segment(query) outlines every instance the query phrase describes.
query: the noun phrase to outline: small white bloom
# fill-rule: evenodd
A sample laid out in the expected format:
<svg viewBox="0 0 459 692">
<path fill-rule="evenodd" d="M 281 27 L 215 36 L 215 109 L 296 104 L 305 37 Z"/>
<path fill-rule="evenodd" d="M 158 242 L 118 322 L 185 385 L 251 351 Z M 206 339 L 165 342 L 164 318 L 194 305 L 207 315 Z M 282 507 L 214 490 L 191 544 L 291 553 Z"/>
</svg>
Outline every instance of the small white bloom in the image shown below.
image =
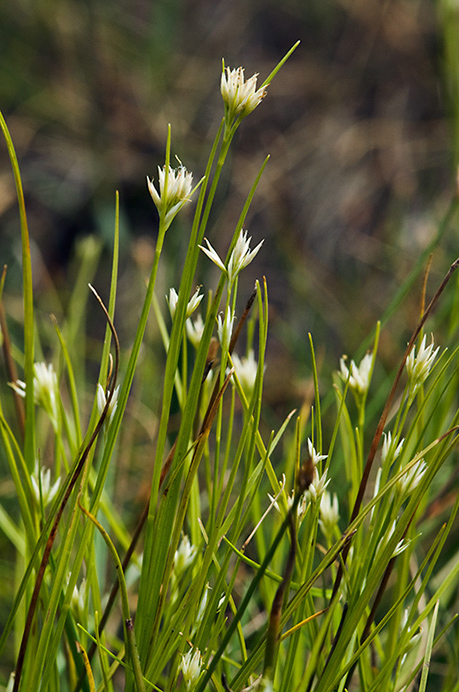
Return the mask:
<svg viewBox="0 0 459 692">
<path fill-rule="evenodd" d="M 308 447 L 309 455 L 315 467 L 321 461 L 327 458 L 328 455 L 318 454 L 315 449 L 313 445 L 311 440 L 308 438 L 307 443 L 308 441 Z"/>
<path fill-rule="evenodd" d="M 264 241 L 263 240 L 252 250 L 250 250 L 250 243 L 252 238 L 248 236 L 248 231 L 241 230 L 239 234 L 235 245 L 228 262 L 227 268 L 224 263 L 206 238 L 204 239 L 208 247 L 199 246 L 202 251 L 227 275 L 229 284 L 232 285 L 237 276 L 247 265 L 251 263 L 254 258 L 259 251 Z"/>
<path fill-rule="evenodd" d="M 196 547 L 192 545 L 187 535 L 183 535 L 180 543 L 174 555 L 174 571 L 177 577 L 186 570 L 193 561 L 196 553 Z"/>
<path fill-rule="evenodd" d="M 97 405 L 99 416 L 101 416 L 103 412 L 110 394 L 108 389 L 106 394 L 101 384 L 99 382 L 97 385 Z M 109 425 L 112 421 L 118 404 L 119 384 L 115 389 L 107 413 L 107 419 Z"/>
<path fill-rule="evenodd" d="M 174 317 L 178 300 L 178 295 L 176 290 L 172 287 L 169 291 L 169 295 L 166 299 L 168 303 L 170 313 L 172 318 Z"/>
<path fill-rule="evenodd" d="M 247 80 L 244 79 L 244 69 L 241 67 L 234 69 L 228 67 L 224 67 L 221 78 L 221 92 L 224 102 L 227 122 L 231 123 L 235 117 L 244 117 L 253 111 L 259 104 L 266 94 L 266 86 L 256 89 L 258 73 Z"/>
<path fill-rule="evenodd" d="M 305 495 L 309 495 L 312 501 L 316 502 L 320 499 L 322 495 L 329 483 L 331 479 L 327 479 L 327 469 L 320 478 L 316 468 L 314 470 L 314 477 L 311 483 L 305 493 Z"/>
<path fill-rule="evenodd" d="M 180 666 L 186 686 L 186 690 L 192 690 L 199 678 L 201 671 L 202 661 L 202 657 L 198 649 L 193 650 L 193 647 L 188 653 L 182 656 L 182 660 Z"/>
<path fill-rule="evenodd" d="M 438 346 L 434 351 L 434 338 L 432 333 L 430 345 L 426 347 L 426 335 L 424 335 L 418 350 L 418 356 L 415 355 L 416 347 L 414 346 L 407 358 L 406 365 L 409 387 L 412 393 L 413 393 L 421 386 L 428 376 L 433 363 L 439 350 Z"/>
<path fill-rule="evenodd" d="M 310 503 L 310 497 L 305 493 L 303 493 L 298 503 L 297 508 L 297 514 L 298 524 L 300 527 Z M 280 493 L 275 498 L 269 494 L 268 494 L 271 504 L 280 514 L 284 516 L 284 512 L 279 505 L 277 498 L 279 497 Z M 287 495 L 287 507 L 289 511 L 293 505 L 295 494 L 293 489 L 290 494 Z M 285 475 L 283 481 L 285 485 Z"/>
<path fill-rule="evenodd" d="M 407 473 L 400 478 L 397 484 L 398 488 L 402 495 L 410 492 L 414 490 L 420 482 L 427 469 L 427 465 L 424 459 L 422 457 Z"/>
<path fill-rule="evenodd" d="M 236 374 L 242 388 L 246 392 L 251 392 L 254 386 L 257 373 L 258 365 L 255 359 L 253 349 L 250 349 L 247 356 L 240 358 L 237 354 L 232 355 L 232 359 Z"/>
<path fill-rule="evenodd" d="M 349 369 L 345 362 L 346 357 L 344 355 L 340 360 L 340 369 L 339 374 L 345 383 L 349 382 L 349 387 L 355 395 L 362 395 L 366 393 L 369 387 L 371 370 L 373 357 L 372 354 L 366 354 L 358 367 L 352 359 L 351 361 Z"/>
<path fill-rule="evenodd" d="M 34 473 L 30 476 L 34 496 L 38 504 L 40 503 L 40 486 L 41 488 L 41 496 L 43 503 L 43 507 L 45 507 L 52 502 L 59 489 L 60 483 L 59 477 L 52 486 L 51 483 L 51 472 L 49 468 L 39 467 L 38 460 L 35 465 Z"/>
<path fill-rule="evenodd" d="M 320 502 L 320 518 L 319 523 L 325 536 L 332 538 L 334 530 L 338 522 L 339 516 L 339 505 L 336 493 L 333 494 L 333 500 L 331 494 L 327 491 L 325 491 L 322 496 Z"/>
<path fill-rule="evenodd" d="M 383 466 L 387 458 L 389 463 L 393 463 L 397 459 L 401 452 L 404 444 L 404 438 L 398 444 L 398 438 L 396 435 L 392 441 L 391 431 L 387 433 L 383 433 L 384 438 L 381 455 L 381 461 Z"/>
<path fill-rule="evenodd" d="M 220 313 L 217 317 L 217 331 L 221 346 L 222 352 L 228 352 L 232 334 L 233 323 L 235 318 L 233 311 L 229 305 L 226 310 L 226 314 L 223 318 L 223 313 Z"/>
<path fill-rule="evenodd" d="M 234 248 L 229 259 L 227 271 L 229 283 L 232 284 L 237 275 L 249 264 L 250 264 L 259 251 L 264 241 L 263 239 L 251 252 L 250 249 L 250 243 L 252 238 L 248 236 L 248 232 L 241 229 Z"/>
<path fill-rule="evenodd" d="M 193 313 L 197 308 L 201 302 L 204 294 L 200 294 L 200 287 L 197 287 L 194 293 L 188 302 L 186 312 L 186 319 L 189 319 Z M 169 297 L 165 296 L 169 306 L 169 310 L 172 318 L 174 317 L 177 305 L 178 300 L 178 296 L 177 292 L 174 288 L 170 288 L 169 293 Z"/>
<path fill-rule="evenodd" d="M 58 423 L 58 394 L 57 377 L 53 367 L 52 363 L 36 362 L 34 365 L 34 403 L 44 409 L 49 416 L 55 429 Z M 26 385 L 24 381 L 18 379 L 13 383 L 9 384 L 20 396 L 25 397 Z"/>
<path fill-rule="evenodd" d="M 196 616 L 193 631 L 197 630 L 204 616 L 208 601 L 208 592 L 210 588 L 208 582 L 205 587 L 204 593 L 199 606 L 198 612 Z"/>
<path fill-rule="evenodd" d="M 397 522 L 395 520 L 390 527 L 386 531 L 384 535 L 380 540 L 377 547 L 377 551 L 383 549 L 388 544 L 392 537 L 395 531 L 397 526 Z M 403 552 L 409 546 L 411 541 L 403 538 L 397 543 L 392 553 L 391 558 L 393 558 L 397 556 Z"/>
<path fill-rule="evenodd" d="M 77 615 L 77 619 L 82 619 L 85 609 L 86 587 L 86 580 L 87 579 L 83 578 L 79 587 L 75 585 L 72 595 L 71 600 L 71 606 L 74 611 Z"/>
<path fill-rule="evenodd" d="M 197 315 L 194 321 L 191 318 L 187 320 L 185 324 L 188 337 L 193 346 L 197 349 L 200 343 L 204 329 L 204 322 L 201 315 Z"/>
<path fill-rule="evenodd" d="M 160 215 L 164 206 L 165 209 L 165 224 L 167 229 L 174 217 L 187 201 L 191 201 L 193 175 L 179 162 L 179 166 L 176 170 L 169 165 L 166 177 L 166 167 L 158 167 L 159 193 L 153 184 L 153 179 L 151 180 L 147 177 L 147 183 L 149 191 Z"/>
</svg>

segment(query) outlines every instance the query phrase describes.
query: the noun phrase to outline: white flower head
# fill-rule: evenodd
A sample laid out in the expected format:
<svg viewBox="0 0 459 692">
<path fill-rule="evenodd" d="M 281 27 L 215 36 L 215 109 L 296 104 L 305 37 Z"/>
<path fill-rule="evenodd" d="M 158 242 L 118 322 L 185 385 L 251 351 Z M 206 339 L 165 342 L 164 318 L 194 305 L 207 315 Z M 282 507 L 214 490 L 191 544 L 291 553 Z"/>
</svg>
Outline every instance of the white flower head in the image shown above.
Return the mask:
<svg viewBox="0 0 459 692">
<path fill-rule="evenodd" d="M 86 580 L 87 579 L 83 578 L 79 587 L 75 584 L 71 599 L 71 607 L 74 611 L 78 619 L 82 619 L 85 610 L 86 592 L 87 588 L 86 584 Z"/>
<path fill-rule="evenodd" d="M 373 358 L 372 354 L 366 354 L 363 358 L 358 367 L 352 359 L 349 368 L 348 368 L 345 361 L 347 357 L 343 356 L 340 360 L 340 368 L 339 375 L 345 383 L 349 382 L 349 387 L 354 394 L 354 395 L 361 396 L 366 393 L 369 387 L 372 364 Z"/>
<path fill-rule="evenodd" d="M 249 264 L 250 264 L 259 251 L 264 241 L 263 239 L 253 250 L 250 250 L 250 243 L 252 238 L 248 236 L 248 232 L 241 229 L 234 248 L 229 259 L 227 270 L 229 283 L 232 284 L 237 275 Z"/>
<path fill-rule="evenodd" d="M 189 339 L 193 346 L 197 349 L 201 340 L 204 329 L 204 321 L 199 313 L 194 320 L 190 318 L 186 321 L 185 325 L 187 334 Z"/>
<path fill-rule="evenodd" d="M 318 454 L 315 449 L 311 440 L 309 437 L 307 441 L 308 443 L 308 447 L 309 455 L 315 467 L 317 466 L 319 462 L 326 459 L 328 455 Z"/>
<path fill-rule="evenodd" d="M 333 494 L 333 499 L 329 492 L 325 490 L 321 497 L 320 504 L 320 518 L 319 523 L 325 536 L 331 538 L 339 519 L 339 505 L 336 493 Z"/>
<path fill-rule="evenodd" d="M 54 370 L 52 363 L 36 362 L 34 365 L 34 379 L 33 383 L 35 404 L 43 408 L 49 416 L 54 427 L 56 428 L 58 424 L 58 391 L 57 376 Z M 18 379 L 13 383 L 9 384 L 20 396 L 25 397 L 26 385 L 24 381 Z"/>
<path fill-rule="evenodd" d="M 199 607 L 195 620 L 195 624 L 193 630 L 195 632 L 201 623 L 205 613 L 208 601 L 210 587 L 208 582 L 205 587 L 204 591 Z"/>
<path fill-rule="evenodd" d="M 233 324 L 235 316 L 230 306 L 228 306 L 224 317 L 222 312 L 217 317 L 217 331 L 221 346 L 222 352 L 228 352 L 231 339 Z"/>
<path fill-rule="evenodd" d="M 182 656 L 182 660 L 180 666 L 186 686 L 186 690 L 192 690 L 195 686 L 200 676 L 202 664 L 202 657 L 200 651 L 192 648 L 188 653 Z"/>
<path fill-rule="evenodd" d="M 174 571 L 177 576 L 181 575 L 191 564 L 193 562 L 196 552 L 196 547 L 192 545 L 187 535 L 183 535 L 180 543 L 174 555 Z"/>
<path fill-rule="evenodd" d="M 331 479 L 327 479 L 327 469 L 320 477 L 316 468 L 314 468 L 314 476 L 312 481 L 305 492 L 305 495 L 310 497 L 312 501 L 316 502 L 321 499 L 322 496 Z"/>
<path fill-rule="evenodd" d="M 238 275 L 247 265 L 251 263 L 254 258 L 259 251 L 264 241 L 263 240 L 252 250 L 250 250 L 250 243 L 252 238 L 248 236 L 248 232 L 241 229 L 234 247 L 229 259 L 227 267 L 207 239 L 204 239 L 208 247 L 199 246 L 208 257 L 227 275 L 229 284 L 232 285 Z"/>
<path fill-rule="evenodd" d="M 201 302 L 204 296 L 200 292 L 200 287 L 197 287 L 194 294 L 193 294 L 188 302 L 186 312 L 186 319 L 189 319 L 193 313 L 197 308 Z M 178 296 L 177 292 L 174 288 L 170 288 L 168 298 L 166 295 L 166 299 L 168 303 L 171 316 L 173 318 L 175 314 L 178 300 Z"/>
<path fill-rule="evenodd" d="M 397 486 L 402 495 L 408 494 L 414 490 L 420 482 L 427 469 L 427 465 L 424 459 L 422 457 L 418 462 L 414 464 L 410 470 L 399 479 Z"/>
<path fill-rule="evenodd" d="M 231 124 L 236 117 L 244 117 L 251 113 L 259 104 L 266 94 L 267 85 L 256 90 L 258 74 L 255 74 L 246 81 L 244 77 L 244 69 L 241 67 L 234 69 L 227 67 L 223 67 L 221 79 L 221 92 L 225 106 L 225 114 L 227 123 Z"/>
<path fill-rule="evenodd" d="M 39 467 L 38 460 L 35 465 L 35 469 L 30 478 L 35 499 L 39 505 L 41 496 L 43 504 L 43 508 L 50 504 L 58 492 L 60 484 L 60 479 L 58 478 L 52 486 L 51 483 L 51 472 L 49 468 Z"/>
<path fill-rule="evenodd" d="M 255 359 L 253 349 L 249 349 L 247 357 L 240 357 L 236 354 L 232 355 L 232 359 L 236 374 L 239 381 L 244 392 L 248 393 L 252 391 L 254 386 L 257 374 L 258 365 Z"/>
<path fill-rule="evenodd" d="M 160 215 L 163 208 L 165 209 L 165 227 L 169 227 L 173 219 L 186 202 L 191 200 L 193 175 L 179 162 L 179 167 L 175 169 L 169 166 L 166 173 L 166 166 L 158 167 L 159 193 L 153 183 L 153 179 L 147 178 L 147 183 L 149 191 Z"/>
<path fill-rule="evenodd" d="M 101 416 L 105 408 L 108 399 L 111 391 L 107 390 L 107 395 L 99 382 L 97 385 L 97 405 L 99 416 Z M 109 426 L 112 421 L 117 408 L 118 402 L 119 384 L 115 389 L 112 397 L 110 403 L 107 413 L 107 419 Z"/>
<path fill-rule="evenodd" d="M 396 435 L 392 441 L 392 438 L 390 430 L 387 434 L 383 432 L 384 439 L 382 447 L 381 458 L 382 466 L 388 458 L 390 464 L 397 459 L 401 452 L 404 444 L 404 438 L 398 444 L 398 438 Z"/>
<path fill-rule="evenodd" d="M 168 303 L 170 313 L 172 318 L 174 317 L 178 300 L 178 295 L 176 290 L 173 287 L 169 289 L 169 295 L 166 299 Z"/>
<path fill-rule="evenodd" d="M 424 335 L 419 348 L 417 357 L 415 353 L 416 349 L 415 345 L 412 349 L 406 360 L 406 366 L 408 377 L 408 382 L 411 392 L 414 393 L 424 382 L 428 376 L 433 363 L 439 350 L 438 346 L 434 351 L 434 338 L 432 333 L 430 345 L 426 347 L 426 335 Z"/>
</svg>

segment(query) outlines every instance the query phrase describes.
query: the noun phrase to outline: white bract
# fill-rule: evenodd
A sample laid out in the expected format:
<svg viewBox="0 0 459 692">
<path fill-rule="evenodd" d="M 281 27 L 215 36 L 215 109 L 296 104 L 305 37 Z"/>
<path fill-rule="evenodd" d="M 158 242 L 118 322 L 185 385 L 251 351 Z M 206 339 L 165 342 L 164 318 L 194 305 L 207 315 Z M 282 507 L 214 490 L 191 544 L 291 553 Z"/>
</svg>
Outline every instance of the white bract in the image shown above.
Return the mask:
<svg viewBox="0 0 459 692">
<path fill-rule="evenodd" d="M 235 245 L 228 262 L 228 266 L 226 266 L 215 250 L 206 238 L 204 239 L 208 247 L 199 246 L 208 257 L 227 275 L 229 284 L 232 285 L 237 276 L 247 265 L 251 263 L 254 258 L 259 251 L 264 241 L 263 240 L 252 250 L 250 250 L 250 243 L 252 238 L 248 236 L 248 231 L 241 230 L 239 234 Z"/>
<path fill-rule="evenodd" d="M 418 462 L 414 464 L 410 470 L 399 479 L 397 486 L 402 495 L 404 495 L 415 489 L 420 482 L 427 469 L 427 464 L 422 457 Z"/>
<path fill-rule="evenodd" d="M 196 547 L 192 545 L 187 535 L 183 535 L 180 543 L 174 555 L 174 571 L 177 577 L 186 570 L 193 561 L 196 553 Z"/>
<path fill-rule="evenodd" d="M 339 520 L 339 505 L 336 493 L 333 494 L 333 499 L 329 492 L 325 490 L 325 491 L 322 495 L 320 502 L 320 516 L 319 523 L 325 536 L 331 538 Z"/>
<path fill-rule="evenodd" d="M 43 362 L 36 362 L 34 365 L 34 376 L 33 380 L 34 396 L 35 403 L 46 411 L 56 429 L 58 424 L 58 396 L 57 377 L 52 364 L 47 364 Z M 25 397 L 26 389 L 26 385 L 24 381 L 18 379 L 13 383 L 9 384 L 20 396 Z"/>
<path fill-rule="evenodd" d="M 312 481 L 306 490 L 305 495 L 309 495 L 312 501 L 316 502 L 321 499 L 322 496 L 331 479 L 327 479 L 327 469 L 320 477 L 316 468 L 314 468 L 314 476 Z"/>
<path fill-rule="evenodd" d="M 382 447 L 381 457 L 381 461 L 383 465 L 388 459 L 390 464 L 397 459 L 401 452 L 404 444 L 404 438 L 398 444 L 398 438 L 396 435 L 392 441 L 392 437 L 391 432 L 383 433 L 384 439 Z"/>
<path fill-rule="evenodd" d="M 163 208 L 165 209 L 164 216 L 165 227 L 168 228 L 174 217 L 187 201 L 191 201 L 193 175 L 180 163 L 179 167 L 175 169 L 170 166 L 166 170 L 166 166 L 158 167 L 159 193 L 152 182 L 154 181 L 147 176 L 147 183 L 149 191 L 160 215 Z"/>
<path fill-rule="evenodd" d="M 343 356 L 340 360 L 340 369 L 339 374 L 345 383 L 349 382 L 349 387 L 353 393 L 360 396 L 366 393 L 369 387 L 372 364 L 373 357 L 372 354 L 366 354 L 358 367 L 352 359 L 349 368 L 348 368 L 345 361 L 347 357 Z"/>
<path fill-rule="evenodd" d="M 200 287 L 197 287 L 194 294 L 193 294 L 188 302 L 186 312 L 186 319 L 189 319 L 193 313 L 197 308 L 201 302 L 204 296 L 200 292 Z M 170 288 L 168 298 L 166 295 L 166 299 L 168 303 L 170 312 L 172 318 L 174 317 L 177 305 L 178 300 L 178 296 L 177 292 L 174 288 Z"/>
<path fill-rule="evenodd" d="M 38 504 L 40 503 L 40 495 L 43 503 L 43 507 L 45 507 L 52 502 L 59 489 L 60 483 L 59 477 L 52 486 L 51 483 L 51 472 L 49 468 L 39 467 L 38 461 L 36 463 L 34 472 L 30 478 L 34 495 L 34 496 Z"/>
<path fill-rule="evenodd" d="M 185 324 L 187 335 L 189 339 L 193 346 L 197 349 L 201 340 L 205 325 L 201 315 L 199 313 L 195 319 L 187 319 Z"/>
<path fill-rule="evenodd" d="M 251 392 L 253 388 L 257 374 L 258 365 L 255 359 L 253 349 L 249 349 L 247 357 L 240 357 L 236 354 L 232 355 L 232 359 L 236 375 L 244 392 Z"/>
<path fill-rule="evenodd" d="M 105 408 L 108 399 L 110 395 L 110 391 L 105 392 L 101 384 L 99 382 L 97 385 L 97 405 L 99 416 L 101 416 Z M 109 425 L 112 421 L 118 404 L 119 384 L 115 389 L 112 397 L 110 403 L 107 413 L 107 419 Z"/>
<path fill-rule="evenodd" d="M 309 455 L 315 467 L 321 461 L 326 459 L 328 455 L 318 454 L 315 449 L 311 440 L 309 437 L 307 441 L 308 443 L 308 447 Z"/>
<path fill-rule="evenodd" d="M 225 316 L 221 312 L 217 317 L 217 331 L 221 346 L 222 352 L 228 352 L 231 339 L 233 324 L 235 316 L 229 305 L 228 305 Z"/>
<path fill-rule="evenodd" d="M 190 649 L 189 653 L 182 655 L 182 659 L 180 666 L 186 686 L 186 690 L 192 690 L 196 684 L 201 673 L 202 657 L 198 649 Z"/>
<path fill-rule="evenodd" d="M 408 377 L 408 382 L 411 392 L 414 393 L 424 382 L 428 376 L 433 363 L 439 350 L 438 346 L 434 351 L 434 338 L 432 333 L 430 345 L 426 347 L 426 335 L 424 335 L 419 348 L 417 356 L 416 355 L 416 347 L 413 347 L 406 361 L 406 366 Z"/>
<path fill-rule="evenodd" d="M 257 91 L 257 80 L 258 74 L 255 74 L 246 81 L 244 77 L 244 68 L 240 67 L 233 69 L 228 67 L 224 67 L 222 72 L 220 89 L 225 106 L 225 113 L 227 122 L 232 123 L 235 117 L 239 117 L 243 118 L 254 110 L 265 96 L 267 85 L 260 87 Z"/>
</svg>

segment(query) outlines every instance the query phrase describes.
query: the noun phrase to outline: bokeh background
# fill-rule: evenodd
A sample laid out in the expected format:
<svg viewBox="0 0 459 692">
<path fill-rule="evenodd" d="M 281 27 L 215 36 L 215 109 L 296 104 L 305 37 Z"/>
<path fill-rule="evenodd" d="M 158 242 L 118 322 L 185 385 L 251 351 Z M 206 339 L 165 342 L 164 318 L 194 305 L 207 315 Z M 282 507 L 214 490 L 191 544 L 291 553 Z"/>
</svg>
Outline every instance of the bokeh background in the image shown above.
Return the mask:
<svg viewBox="0 0 459 692">
<path fill-rule="evenodd" d="M 97 285 L 102 295 L 107 292 L 115 190 L 120 192 L 122 239 L 121 288 L 117 320 L 121 335 L 132 333 L 132 277 L 148 268 L 157 226 L 156 211 L 146 189 L 145 175 L 156 176 L 157 165 L 163 162 L 167 123 L 172 124 L 173 150 L 198 179 L 202 174 L 211 142 L 223 112 L 219 86 L 222 57 L 231 67 L 244 66 L 248 76 L 258 71 L 262 80 L 297 39 L 302 43 L 269 88 L 268 98 L 241 126 L 208 236 L 219 252 L 224 252 L 246 195 L 266 154 L 272 155 L 246 223 L 255 243 L 265 237 L 264 248 L 242 282 L 241 295 L 250 293 L 254 276 L 267 275 L 271 304 L 271 336 L 267 385 L 274 406 L 295 399 L 310 371 L 307 332 L 312 332 L 321 355 L 334 365 L 343 352 L 355 355 L 433 237 L 454 191 L 457 158 L 458 10 L 450 0 L 295 0 L 275 1 L 177 0 L 23 0 L 17 3 L 2 3 L 0 11 L 0 103 L 16 145 L 24 182 L 34 254 L 34 278 L 37 298 L 43 293 L 44 309 L 60 312 L 52 299 L 54 287 L 63 294 L 75 273 L 84 239 L 93 236 L 101 246 Z M 14 186 L 5 146 L 0 148 L 0 260 L 9 267 L 6 291 L 11 304 L 20 288 L 20 234 Z M 422 282 L 420 278 L 384 333 L 380 356 L 390 366 L 417 320 Z M 166 251 L 169 261 L 163 280 L 165 292 L 180 272 L 186 219 L 169 233 Z M 455 257 L 458 235 L 449 228 L 434 257 L 428 287 L 434 287 Z"/>
</svg>

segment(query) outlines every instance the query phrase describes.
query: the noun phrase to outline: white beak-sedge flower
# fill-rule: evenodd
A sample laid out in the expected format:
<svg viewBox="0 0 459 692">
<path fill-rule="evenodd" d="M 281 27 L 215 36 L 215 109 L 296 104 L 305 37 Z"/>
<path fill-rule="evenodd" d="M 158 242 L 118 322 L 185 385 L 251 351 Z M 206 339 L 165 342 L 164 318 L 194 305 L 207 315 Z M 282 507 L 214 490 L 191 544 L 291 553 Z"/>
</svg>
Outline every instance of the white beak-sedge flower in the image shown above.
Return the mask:
<svg viewBox="0 0 459 692">
<path fill-rule="evenodd" d="M 186 690 L 192 690 L 198 681 L 201 671 L 202 661 L 202 657 L 199 650 L 191 648 L 188 654 L 182 655 L 182 659 L 180 666 L 186 686 Z"/>
<path fill-rule="evenodd" d="M 256 90 L 258 73 L 254 75 L 246 81 L 244 75 L 244 69 L 241 67 L 235 69 L 231 69 L 223 65 L 220 88 L 225 106 L 225 114 L 227 123 L 231 124 L 237 116 L 241 119 L 251 113 L 259 104 L 266 94 L 267 85 Z"/>
<path fill-rule="evenodd" d="M 149 191 L 160 215 L 164 206 L 165 209 L 165 225 L 167 229 L 178 212 L 184 205 L 186 201 L 191 201 L 193 175 L 179 162 L 179 166 L 176 170 L 169 165 L 167 177 L 166 174 L 166 167 L 158 167 L 159 193 L 153 184 L 153 180 L 147 176 L 147 183 Z"/>
<path fill-rule="evenodd" d="M 250 243 L 252 238 L 248 236 L 248 232 L 241 229 L 237 239 L 236 243 L 229 259 L 227 268 L 207 239 L 204 239 L 208 247 L 199 246 L 208 257 L 227 275 L 229 284 L 232 285 L 237 276 L 247 265 L 251 263 L 254 258 L 259 251 L 264 241 L 263 240 L 252 250 L 250 250 Z"/>
<path fill-rule="evenodd" d="M 224 317 L 222 312 L 217 317 L 217 331 L 221 346 L 222 352 L 228 352 L 232 334 L 233 323 L 235 317 L 233 312 L 230 306 L 228 306 Z"/>
<path fill-rule="evenodd" d="M 187 306 L 186 315 L 186 319 L 189 319 L 193 313 L 197 308 L 201 302 L 204 296 L 200 292 L 200 287 L 197 287 L 194 293 L 188 302 Z M 169 292 L 169 297 L 165 296 L 168 303 L 171 316 L 173 318 L 175 314 L 178 299 L 178 295 L 175 288 L 171 288 Z"/>
<path fill-rule="evenodd" d="M 397 459 L 401 452 L 404 444 L 404 439 L 398 444 L 398 440 L 397 436 L 392 440 L 391 432 L 383 433 L 384 439 L 382 447 L 381 458 L 381 462 L 383 466 L 387 459 L 391 463 Z"/>
<path fill-rule="evenodd" d="M 352 359 L 349 368 L 346 366 L 344 355 L 340 360 L 340 368 L 339 375 L 345 383 L 349 382 L 349 387 L 354 394 L 358 396 L 361 396 L 366 393 L 369 387 L 372 364 L 373 357 L 372 354 L 366 354 L 358 367 Z"/>
<path fill-rule="evenodd" d="M 187 535 L 183 535 L 180 543 L 174 555 L 174 573 L 179 577 L 193 561 L 196 553 L 196 547 L 191 544 Z"/>
<path fill-rule="evenodd" d="M 243 390 L 247 393 L 251 392 L 254 386 L 257 374 L 258 365 L 255 359 L 253 349 L 249 349 L 247 357 L 240 357 L 235 354 L 231 356 L 235 371 L 237 377 Z"/>
<path fill-rule="evenodd" d="M 307 441 L 308 443 L 308 447 L 309 455 L 315 467 L 321 461 L 326 459 L 328 455 L 318 454 L 315 449 L 309 437 Z"/>
<path fill-rule="evenodd" d="M 338 522 L 339 516 L 339 505 L 336 493 L 333 494 L 333 500 L 331 494 L 326 490 L 321 497 L 320 506 L 320 516 L 319 523 L 325 536 L 329 538 L 333 538 L 333 533 Z"/>
<path fill-rule="evenodd" d="M 58 392 L 57 377 L 53 367 L 52 363 L 36 362 L 34 365 L 34 398 L 35 404 L 46 410 L 55 428 L 58 423 Z M 8 383 L 20 396 L 25 397 L 26 385 L 24 381 L 18 379 L 13 383 Z"/>
<path fill-rule="evenodd" d="M 189 339 L 193 346 L 197 349 L 201 340 L 205 325 L 201 315 L 199 313 L 195 319 L 188 319 L 185 324 L 187 335 Z"/>
<path fill-rule="evenodd" d="M 314 476 L 312 481 L 306 490 L 305 495 L 309 494 L 309 495 L 314 502 L 320 500 L 323 494 L 331 479 L 327 479 L 327 469 L 320 478 L 316 468 L 314 468 Z"/>
<path fill-rule="evenodd" d="M 426 335 L 424 335 L 419 348 L 417 357 L 415 353 L 416 347 L 413 347 L 406 361 L 406 366 L 408 377 L 408 383 L 411 393 L 414 393 L 424 382 L 428 376 L 433 363 L 439 350 L 438 346 L 434 351 L 434 338 L 432 333 L 430 345 L 426 347 Z"/>
<path fill-rule="evenodd" d="M 99 382 L 97 385 L 97 405 L 99 416 L 101 415 L 106 405 L 110 393 L 109 389 L 106 396 L 104 389 Z M 107 420 L 109 425 L 111 423 L 116 410 L 118 401 L 119 385 L 115 389 L 107 413 Z"/>
<path fill-rule="evenodd" d="M 401 494 L 404 495 L 409 493 L 417 487 L 425 473 L 427 469 L 427 465 L 424 459 L 422 457 L 409 471 L 399 479 L 397 486 Z"/>
<path fill-rule="evenodd" d="M 45 507 L 52 502 L 59 489 L 60 483 L 59 477 L 52 486 L 51 483 L 51 472 L 49 468 L 40 467 L 37 461 L 36 463 L 34 472 L 30 478 L 35 499 L 39 505 L 40 501 L 40 494 L 43 502 L 43 507 Z"/>
</svg>

